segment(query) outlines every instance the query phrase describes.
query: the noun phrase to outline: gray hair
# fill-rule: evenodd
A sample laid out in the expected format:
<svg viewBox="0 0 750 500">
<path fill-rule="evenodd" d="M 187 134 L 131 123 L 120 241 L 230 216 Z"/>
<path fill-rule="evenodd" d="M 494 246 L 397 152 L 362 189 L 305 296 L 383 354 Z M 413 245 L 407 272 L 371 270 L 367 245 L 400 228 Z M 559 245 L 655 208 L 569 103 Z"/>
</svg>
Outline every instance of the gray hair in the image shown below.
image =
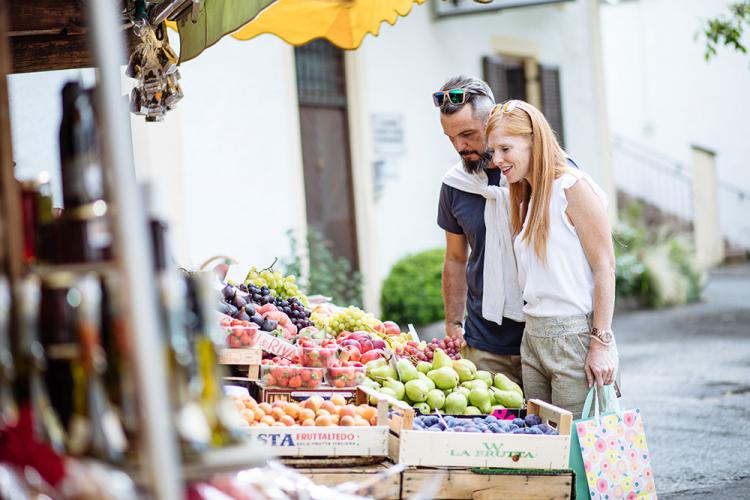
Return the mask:
<svg viewBox="0 0 750 500">
<path fill-rule="evenodd" d="M 446 99 L 440 107 L 441 114 L 450 115 L 457 112 L 466 104 L 471 104 L 474 118 L 478 118 L 485 122 L 495 104 L 494 96 L 488 84 L 479 78 L 462 75 L 458 75 L 445 82 L 441 88 L 442 91 L 447 91 L 453 89 L 464 89 L 467 93 L 466 101 L 462 104 L 454 104 Z"/>
</svg>

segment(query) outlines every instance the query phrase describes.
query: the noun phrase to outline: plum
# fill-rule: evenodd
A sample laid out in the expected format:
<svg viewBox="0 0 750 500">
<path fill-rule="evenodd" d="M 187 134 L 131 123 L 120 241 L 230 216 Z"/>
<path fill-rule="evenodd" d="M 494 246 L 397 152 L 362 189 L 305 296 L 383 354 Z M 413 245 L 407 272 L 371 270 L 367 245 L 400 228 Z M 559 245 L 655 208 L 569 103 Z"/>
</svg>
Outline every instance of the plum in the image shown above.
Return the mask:
<svg viewBox="0 0 750 500">
<path fill-rule="evenodd" d="M 528 427 L 533 427 L 533 426 L 541 424 L 542 422 L 541 418 L 538 415 L 534 414 L 528 414 L 524 419 L 525 422 Z"/>
<path fill-rule="evenodd" d="M 243 308 L 247 305 L 247 301 L 239 294 L 235 294 L 235 295 L 232 301 L 233 305 L 239 309 Z"/>
<path fill-rule="evenodd" d="M 236 289 L 231 285 L 227 284 L 222 290 L 222 293 L 224 297 L 228 300 L 229 300 L 233 299 L 236 293 Z"/>
<path fill-rule="evenodd" d="M 251 318 L 250 320 L 254 323 L 260 327 L 262 327 L 265 321 L 265 319 L 261 315 L 256 312 Z"/>
<path fill-rule="evenodd" d="M 270 332 L 274 331 L 277 327 L 278 325 L 278 321 L 266 319 L 261 326 L 261 329 L 265 331 Z"/>
<path fill-rule="evenodd" d="M 515 425 L 520 428 L 525 427 L 526 423 L 524 419 L 518 418 L 516 418 L 511 422 Z"/>
</svg>

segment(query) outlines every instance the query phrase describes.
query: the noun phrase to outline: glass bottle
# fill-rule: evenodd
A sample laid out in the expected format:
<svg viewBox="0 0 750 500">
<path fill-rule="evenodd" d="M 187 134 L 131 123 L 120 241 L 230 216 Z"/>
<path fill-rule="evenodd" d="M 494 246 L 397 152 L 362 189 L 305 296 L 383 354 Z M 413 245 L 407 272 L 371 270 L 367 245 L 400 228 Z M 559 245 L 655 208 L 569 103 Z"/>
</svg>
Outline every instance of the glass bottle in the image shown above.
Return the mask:
<svg viewBox="0 0 750 500">
<path fill-rule="evenodd" d="M 69 452 L 74 455 L 84 455 L 115 463 L 122 462 L 128 445 L 121 422 L 108 397 L 102 378 L 106 368 L 106 356 L 101 344 L 101 291 L 99 277 L 90 273 L 79 280 L 74 290 L 78 292 L 78 297 L 71 297 L 76 311 L 76 331 L 80 347 L 80 356 L 74 367 L 74 411 L 69 427 Z"/>
</svg>

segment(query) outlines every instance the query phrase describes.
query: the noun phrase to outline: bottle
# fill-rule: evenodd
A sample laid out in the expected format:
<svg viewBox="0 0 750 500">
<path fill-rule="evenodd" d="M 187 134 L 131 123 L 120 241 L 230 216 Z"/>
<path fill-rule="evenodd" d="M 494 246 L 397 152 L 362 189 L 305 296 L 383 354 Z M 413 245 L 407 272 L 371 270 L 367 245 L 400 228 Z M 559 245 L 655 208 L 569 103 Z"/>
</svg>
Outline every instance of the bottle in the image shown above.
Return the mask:
<svg viewBox="0 0 750 500">
<path fill-rule="evenodd" d="M 35 434 L 37 439 L 48 444 L 56 453 L 64 453 L 66 436 L 57 414 L 50 403 L 48 390 L 43 378 L 43 374 L 46 367 L 46 360 L 43 348 L 38 339 L 40 292 L 39 280 L 35 276 L 30 276 L 19 282 L 15 288 L 15 298 L 18 304 L 19 316 L 19 342 L 17 364 L 17 400 L 19 405 L 27 403 L 31 405 L 31 410 Z"/>
<path fill-rule="evenodd" d="M 99 147 L 94 109 L 90 94 L 80 87 L 78 83 L 68 82 L 62 90 L 63 114 L 60 129 L 60 150 L 64 211 L 58 223 L 59 234 L 56 254 L 60 262 L 67 263 L 97 262 L 111 258 L 111 228 L 107 215 L 109 208 L 105 199 L 104 176 L 100 162 Z"/>
<path fill-rule="evenodd" d="M 138 428 L 138 407 L 135 382 L 132 366 L 132 348 L 127 334 L 121 294 L 120 277 L 114 274 L 110 274 L 101 278 L 102 301 L 101 314 L 102 335 L 101 344 L 106 354 L 106 369 L 103 376 L 104 382 L 109 399 L 120 418 L 131 449 L 137 448 Z"/>
<path fill-rule="evenodd" d="M 99 277 L 90 273 L 80 279 L 73 290 L 78 296 L 70 297 L 76 310 L 76 331 L 80 347 L 80 356 L 74 367 L 74 410 L 69 427 L 68 452 L 74 455 L 91 457 L 114 463 L 122 462 L 128 445 L 121 422 L 109 399 L 102 380 L 102 375 L 106 369 L 106 358 L 101 343 L 100 325 L 101 317 L 101 291 Z"/>
<path fill-rule="evenodd" d="M 18 409 L 13 395 L 14 367 L 14 363 L 10 345 L 10 333 L 11 299 L 10 286 L 6 277 L 0 277 L 0 429 L 16 424 L 18 414 Z"/>
<path fill-rule="evenodd" d="M 69 300 L 78 296 L 74 289 L 76 278 L 75 273 L 56 271 L 45 274 L 42 279 L 41 292 L 39 332 L 39 339 L 44 349 L 46 364 L 44 372 L 44 379 L 49 392 L 50 402 L 64 426 L 68 423 L 73 412 L 73 363 L 81 356 L 75 329 L 75 311 Z"/>
<path fill-rule="evenodd" d="M 188 287 L 188 302 L 190 311 L 187 316 L 188 328 L 193 345 L 200 384 L 198 396 L 211 428 L 211 446 L 220 447 L 237 442 L 242 431 L 243 420 L 230 400 L 224 396 L 222 383 L 223 367 L 219 362 L 217 349 L 221 341 L 217 336 L 217 322 L 212 320 L 215 316 L 215 305 L 210 301 L 216 301 L 216 293 L 210 286 L 211 273 L 193 273 L 185 277 Z"/>
<path fill-rule="evenodd" d="M 207 416 L 196 395 L 199 384 L 185 324 L 187 292 L 186 282 L 170 264 L 167 240 L 167 225 L 156 213 L 153 192 L 146 185 L 146 198 L 149 203 L 149 207 L 156 280 L 158 293 L 164 345 L 168 378 L 172 386 L 171 401 L 175 425 L 183 454 L 187 456 L 204 451 L 209 447 L 211 439 L 211 430 Z"/>
</svg>

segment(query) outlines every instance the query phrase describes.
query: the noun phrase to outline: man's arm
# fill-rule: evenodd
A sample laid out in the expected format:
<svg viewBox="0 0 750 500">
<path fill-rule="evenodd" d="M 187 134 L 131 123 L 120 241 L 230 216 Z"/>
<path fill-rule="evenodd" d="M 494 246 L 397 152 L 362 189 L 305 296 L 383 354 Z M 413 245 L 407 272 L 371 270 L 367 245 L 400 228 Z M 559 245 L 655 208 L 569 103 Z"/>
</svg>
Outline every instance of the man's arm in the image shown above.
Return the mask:
<svg viewBox="0 0 750 500">
<path fill-rule="evenodd" d="M 442 290 L 444 302 L 446 329 L 446 335 L 450 337 L 463 338 L 463 323 L 465 312 L 467 291 L 466 270 L 468 255 L 466 237 L 462 234 L 457 234 L 446 231 L 446 254 L 444 264 L 442 280 Z"/>
</svg>

